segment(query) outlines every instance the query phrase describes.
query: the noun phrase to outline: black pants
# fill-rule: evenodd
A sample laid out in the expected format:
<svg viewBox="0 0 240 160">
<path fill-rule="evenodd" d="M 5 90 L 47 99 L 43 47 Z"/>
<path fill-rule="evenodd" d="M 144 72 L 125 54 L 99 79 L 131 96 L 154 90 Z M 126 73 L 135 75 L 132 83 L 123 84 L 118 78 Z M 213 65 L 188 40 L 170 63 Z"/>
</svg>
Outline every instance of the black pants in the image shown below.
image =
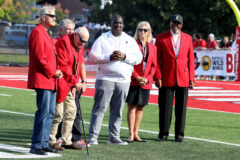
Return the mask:
<svg viewBox="0 0 240 160">
<path fill-rule="evenodd" d="M 168 137 L 171 123 L 172 113 L 173 103 L 174 93 L 175 95 L 175 138 L 183 138 L 184 136 L 184 132 L 186 116 L 186 110 L 188 95 L 188 88 L 186 87 L 178 87 L 177 85 L 174 87 L 163 87 L 159 89 L 159 127 L 160 131 L 158 136 L 160 137 L 158 138 Z"/>
<path fill-rule="evenodd" d="M 73 124 L 72 135 L 72 142 L 75 142 L 81 140 L 82 133 L 81 132 L 81 119 L 82 119 L 80 111 L 81 107 L 80 109 L 81 105 L 80 107 L 80 100 L 82 92 L 80 91 L 76 91 L 75 100 L 76 106 L 77 108 L 76 117 Z M 58 131 L 56 137 L 57 139 L 62 136 L 61 135 L 62 122 L 61 122 L 58 128 Z"/>
</svg>

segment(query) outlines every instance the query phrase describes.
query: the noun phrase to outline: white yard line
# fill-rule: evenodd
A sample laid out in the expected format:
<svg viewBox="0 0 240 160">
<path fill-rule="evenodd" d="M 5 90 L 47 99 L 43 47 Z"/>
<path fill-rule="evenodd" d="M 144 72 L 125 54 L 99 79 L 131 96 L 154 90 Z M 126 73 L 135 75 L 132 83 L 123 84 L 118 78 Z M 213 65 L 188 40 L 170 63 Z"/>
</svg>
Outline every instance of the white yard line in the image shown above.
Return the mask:
<svg viewBox="0 0 240 160">
<path fill-rule="evenodd" d="M 0 150 L 1 148 L 0 155 L 0 159 L 4 158 L 11 159 L 21 159 L 38 158 L 47 158 L 58 157 L 62 156 L 61 154 L 57 154 L 48 152 L 47 155 L 40 155 L 32 154 L 30 153 L 30 149 L 28 148 L 21 147 L 12 145 L 4 144 L 0 143 Z M 4 150 L 9 151 L 20 153 L 21 154 L 17 154 L 11 153 L 3 152 Z"/>
<path fill-rule="evenodd" d="M 188 139 L 202 141 L 208 142 L 210 143 L 214 143 L 227 145 L 240 147 L 240 144 L 231 143 L 219 141 L 206 139 L 199 138 L 195 137 L 191 137 L 185 136 L 186 139 Z M 34 114 L 29 114 L 17 112 L 15 112 L 4 110 L 0 110 L 0 112 L 2 112 L 14 114 L 29 116 L 32 116 L 33 118 Z M 158 132 L 157 132 L 145 130 L 138 130 L 141 132 L 153 134 L 156 134 L 157 136 Z M 128 130 L 128 128 L 126 127 L 121 127 L 121 129 Z M 102 124 L 102 126 L 108 127 L 108 125 L 106 124 Z M 85 122 L 83 123 L 90 124 L 90 122 L 89 122 Z M 172 134 L 170 134 L 170 136 L 175 136 Z"/>
<path fill-rule="evenodd" d="M 0 94 L 0 96 L 11 96 L 13 95 L 5 94 Z"/>
</svg>

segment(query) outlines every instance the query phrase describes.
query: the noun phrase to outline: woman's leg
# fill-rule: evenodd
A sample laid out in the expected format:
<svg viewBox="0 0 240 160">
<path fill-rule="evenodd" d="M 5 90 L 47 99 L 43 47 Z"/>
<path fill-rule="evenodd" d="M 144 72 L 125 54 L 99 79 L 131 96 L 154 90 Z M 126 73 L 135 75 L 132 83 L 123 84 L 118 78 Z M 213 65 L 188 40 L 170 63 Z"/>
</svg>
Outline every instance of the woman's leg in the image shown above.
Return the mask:
<svg viewBox="0 0 240 160">
<path fill-rule="evenodd" d="M 138 141 L 138 140 L 142 140 L 141 139 L 138 135 L 138 131 L 142 118 L 143 114 L 144 106 L 138 105 L 136 109 L 135 117 L 134 132 L 133 130 L 134 134 L 134 139 Z"/>
<path fill-rule="evenodd" d="M 128 122 L 129 132 L 129 136 L 128 141 L 133 141 L 134 139 L 134 130 L 135 118 L 136 110 L 136 106 L 131 104 L 128 104 L 128 111 L 127 116 Z"/>
</svg>

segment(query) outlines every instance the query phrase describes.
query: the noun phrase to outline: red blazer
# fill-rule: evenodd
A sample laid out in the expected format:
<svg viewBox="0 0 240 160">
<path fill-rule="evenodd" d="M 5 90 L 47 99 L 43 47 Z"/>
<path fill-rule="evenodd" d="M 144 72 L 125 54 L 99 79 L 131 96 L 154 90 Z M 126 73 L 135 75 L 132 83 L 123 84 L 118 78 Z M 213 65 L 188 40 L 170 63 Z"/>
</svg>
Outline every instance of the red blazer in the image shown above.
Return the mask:
<svg viewBox="0 0 240 160">
<path fill-rule="evenodd" d="M 56 79 L 54 78 L 54 74 L 55 74 L 57 70 L 57 66 L 56 57 L 54 49 L 55 49 L 52 41 L 46 30 L 42 24 L 39 24 L 38 26 L 33 29 L 29 37 L 29 66 L 28 79 L 28 83 L 27 87 L 31 89 L 36 89 L 34 88 L 43 89 L 54 90 L 55 88 Z"/>
<path fill-rule="evenodd" d="M 156 76 L 155 74 L 156 79 L 162 79 L 163 86 L 166 87 L 172 87 L 177 83 L 179 87 L 189 87 L 189 82 L 195 80 L 194 58 L 192 39 L 192 37 L 185 33 L 181 32 L 180 50 L 179 51 L 178 57 L 176 57 L 172 43 L 171 36 L 172 38 L 170 31 L 157 35 L 156 41 L 157 51 L 157 63 Z"/>
<path fill-rule="evenodd" d="M 61 38 L 56 44 L 56 48 L 58 55 L 58 59 L 60 68 L 63 73 L 63 78 L 62 78 L 58 80 L 57 95 L 57 102 L 59 102 L 59 103 L 64 101 L 71 88 L 79 81 L 79 75 L 80 63 L 84 63 L 84 59 L 83 55 L 84 51 L 84 46 L 82 46 L 78 53 L 75 49 L 74 44 L 74 39 L 73 34 L 70 35 L 66 35 Z M 78 66 L 77 64 L 78 61 Z"/>
<path fill-rule="evenodd" d="M 153 77 L 155 73 L 156 69 L 156 54 L 157 50 L 156 46 L 151 43 L 148 43 L 149 53 L 148 58 L 145 69 L 144 74 L 143 71 L 143 61 L 139 64 L 134 66 L 134 70 L 131 79 L 131 86 L 138 86 L 136 79 L 137 76 L 146 77 L 148 79 L 149 83 L 146 85 L 142 85 L 141 88 L 146 89 L 152 89 Z M 139 42 L 138 43 L 138 44 L 141 50 L 141 46 Z"/>
</svg>

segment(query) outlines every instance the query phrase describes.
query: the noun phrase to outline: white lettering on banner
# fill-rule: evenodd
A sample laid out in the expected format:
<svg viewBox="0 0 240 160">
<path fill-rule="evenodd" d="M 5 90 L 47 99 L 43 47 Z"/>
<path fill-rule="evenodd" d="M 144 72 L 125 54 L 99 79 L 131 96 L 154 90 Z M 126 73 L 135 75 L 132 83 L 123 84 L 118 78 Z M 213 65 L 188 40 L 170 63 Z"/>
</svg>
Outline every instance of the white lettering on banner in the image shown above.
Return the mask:
<svg viewBox="0 0 240 160">
<path fill-rule="evenodd" d="M 234 51 L 226 50 L 206 50 L 204 51 L 194 51 L 195 59 L 195 74 L 198 75 L 204 75 L 223 76 L 235 76 L 235 66 L 236 64 L 235 53 Z"/>
</svg>

